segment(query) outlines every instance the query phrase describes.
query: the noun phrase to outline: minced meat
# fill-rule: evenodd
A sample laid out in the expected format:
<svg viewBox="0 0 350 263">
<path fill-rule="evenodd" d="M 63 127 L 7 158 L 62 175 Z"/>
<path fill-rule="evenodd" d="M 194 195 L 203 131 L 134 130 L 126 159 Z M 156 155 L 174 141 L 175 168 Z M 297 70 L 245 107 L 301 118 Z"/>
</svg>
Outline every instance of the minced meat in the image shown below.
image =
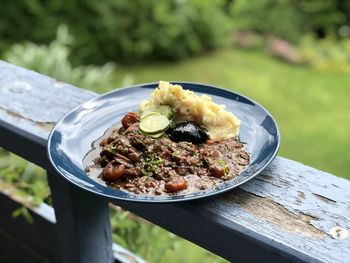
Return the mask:
<svg viewBox="0 0 350 263">
<path fill-rule="evenodd" d="M 99 148 L 100 155 L 87 170 L 88 172 L 93 170 L 97 171 L 97 179 L 102 180 L 109 186 L 137 194 L 148 195 L 163 195 L 186 194 L 205 190 L 214 187 L 223 182 L 234 178 L 249 164 L 250 156 L 244 149 L 244 145 L 236 138 L 221 140 L 208 140 L 204 143 L 196 145 L 186 141 L 175 142 L 171 140 L 167 134 L 155 139 L 139 132 L 139 118 L 137 113 L 128 113 L 122 120 L 122 127 L 113 129 L 110 134 L 100 141 Z"/>
</svg>

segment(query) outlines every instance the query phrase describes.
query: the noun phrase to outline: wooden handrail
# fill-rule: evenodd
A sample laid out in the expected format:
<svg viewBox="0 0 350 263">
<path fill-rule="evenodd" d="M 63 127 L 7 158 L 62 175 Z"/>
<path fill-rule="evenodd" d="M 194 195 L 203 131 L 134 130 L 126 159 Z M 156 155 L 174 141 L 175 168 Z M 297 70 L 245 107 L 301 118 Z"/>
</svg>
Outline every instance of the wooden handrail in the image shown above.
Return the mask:
<svg viewBox="0 0 350 263">
<path fill-rule="evenodd" d="M 350 262 L 350 181 L 332 175 L 278 156 L 260 175 L 237 189 L 222 195 L 207 199 L 175 204 L 142 204 L 127 202 L 114 202 L 124 208 L 135 213 L 232 261 L 243 262 Z M 72 186 L 51 170 L 46 154 L 46 143 L 48 134 L 54 124 L 67 112 L 81 103 L 96 96 L 94 93 L 65 84 L 39 74 L 4 62 L 0 62 L 0 146 L 42 166 L 49 171 L 49 178 L 55 209 L 63 258 L 68 262 L 110 262 L 112 257 L 110 231 L 107 207 L 108 199 L 103 199 Z M 71 247 L 66 245 L 68 240 L 73 243 Z"/>
</svg>

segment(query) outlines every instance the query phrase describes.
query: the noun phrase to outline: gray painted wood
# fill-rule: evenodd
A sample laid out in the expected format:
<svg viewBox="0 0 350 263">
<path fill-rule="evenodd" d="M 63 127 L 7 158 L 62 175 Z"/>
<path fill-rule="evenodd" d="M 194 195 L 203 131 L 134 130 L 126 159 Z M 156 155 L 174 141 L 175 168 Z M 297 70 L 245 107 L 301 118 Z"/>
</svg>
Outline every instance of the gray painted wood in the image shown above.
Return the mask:
<svg viewBox="0 0 350 263">
<path fill-rule="evenodd" d="M 172 205 L 147 205 L 124 202 L 116 202 L 121 206 L 186 238 L 230 260 L 246 262 L 350 262 L 350 181 L 348 181 L 278 156 L 264 172 L 253 180 L 245 184 L 241 188 L 213 198 Z M 14 66 L 0 62 L 0 104 L 0 127 L 0 137 L 11 132 L 5 141 L 0 140 L 0 144 L 47 168 L 47 159 L 42 153 L 43 145 L 53 124 L 67 112 L 80 103 L 95 96 L 93 93 L 77 89 L 69 85 L 60 84 L 60 91 L 64 95 L 52 114 L 46 109 L 50 103 L 43 106 L 40 101 L 52 99 L 57 88 L 53 80 Z M 21 139 L 39 151 L 34 157 L 13 145 L 15 140 Z M 21 92 L 25 93 L 26 99 L 16 106 L 5 103 L 8 98 L 19 99 Z M 12 84 L 19 80 L 23 83 L 27 83 L 31 88 L 18 88 L 19 84 Z M 27 103 L 29 96 L 32 100 L 41 94 L 37 104 Z M 26 132 L 12 134 L 22 128 Z M 44 87 L 47 91 L 43 97 L 41 92 Z M 40 112 L 45 112 L 45 117 L 40 117 Z M 29 112 L 23 109 L 33 107 Z M 37 80 L 42 84 L 36 85 Z"/>
</svg>

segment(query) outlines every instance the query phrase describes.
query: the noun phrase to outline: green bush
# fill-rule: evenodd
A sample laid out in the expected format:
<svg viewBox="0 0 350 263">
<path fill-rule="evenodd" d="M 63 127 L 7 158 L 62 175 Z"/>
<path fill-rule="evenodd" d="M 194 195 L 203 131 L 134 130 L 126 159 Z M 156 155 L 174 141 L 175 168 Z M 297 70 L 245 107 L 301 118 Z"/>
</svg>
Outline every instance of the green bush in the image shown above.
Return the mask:
<svg viewBox="0 0 350 263">
<path fill-rule="evenodd" d="M 220 45 L 226 36 L 228 21 L 222 10 L 222 1 L 203 1 L 199 0 L 179 1 L 168 0 L 166 1 L 145 1 L 140 0 L 124 2 L 109 1 L 107 6 L 105 2 L 97 7 L 98 13 L 103 18 L 100 22 L 99 28 L 107 30 L 97 31 L 96 41 L 100 42 L 102 57 L 129 61 L 147 58 L 174 59 L 186 57 Z"/>
<path fill-rule="evenodd" d="M 87 88 L 112 88 L 112 79 L 115 71 L 115 67 L 113 64 L 109 63 L 102 66 L 83 66 L 73 67 L 69 61 L 70 49 L 69 51 L 68 44 L 72 41 L 72 37 L 68 34 L 68 30 L 66 26 L 59 26 L 56 39 L 48 45 L 39 45 L 32 43 L 15 44 L 4 54 L 4 59 L 13 64 L 36 71 L 40 73 L 77 86 Z"/>
<path fill-rule="evenodd" d="M 255 1 L 253 5 L 251 1 L 243 0 L 238 0 L 233 7 L 233 16 L 235 23 L 235 27 L 240 30 L 256 31 L 263 34 L 272 34 L 289 40 L 296 41 L 303 32 L 300 32 L 301 24 L 302 23 L 300 14 L 294 9 L 292 7 L 289 0 L 282 0 L 278 1 L 270 0 Z"/>
<path fill-rule="evenodd" d="M 345 4 L 340 0 L 264 0 L 256 1 L 240 0 L 236 0 L 232 8 L 232 13 L 236 28 L 243 31 L 252 30 L 266 35 L 271 34 L 293 42 L 298 42 L 305 33 L 315 33 L 322 37 L 328 34 L 337 34 L 339 26 L 350 22 L 346 17 L 349 16 L 350 6 Z"/>
<path fill-rule="evenodd" d="M 41 204 L 44 200 L 49 201 L 49 189 L 47 185 L 46 172 L 41 168 L 19 157 L 0 148 L 0 180 L 16 188 L 16 194 L 26 197 L 29 203 L 35 206 Z"/>
<path fill-rule="evenodd" d="M 104 1 L 84 0 L 75 0 L 67 1 L 55 0 L 49 1 L 33 0 L 31 1 L 6 1 L 1 4 L 0 15 L 0 47 L 26 39 L 39 43 L 49 43 L 54 37 L 54 33 L 59 24 L 66 23 L 74 36 L 74 40 L 71 44 L 73 54 L 72 58 L 75 63 L 102 63 L 106 61 L 124 61 L 131 62 L 136 60 L 153 58 L 164 59 L 172 59 L 183 58 L 222 45 L 228 36 L 229 20 L 224 11 L 224 0 L 165 0 L 161 1 L 153 0 L 145 1 L 141 0 L 125 1 L 108 0 Z"/>
<path fill-rule="evenodd" d="M 311 36 L 305 36 L 302 40 L 299 46 L 299 51 L 302 62 L 318 70 L 328 70 L 346 72 L 350 73 L 350 39 L 344 39 L 340 41 L 335 39 L 331 37 L 321 40 L 317 40 Z"/>
</svg>

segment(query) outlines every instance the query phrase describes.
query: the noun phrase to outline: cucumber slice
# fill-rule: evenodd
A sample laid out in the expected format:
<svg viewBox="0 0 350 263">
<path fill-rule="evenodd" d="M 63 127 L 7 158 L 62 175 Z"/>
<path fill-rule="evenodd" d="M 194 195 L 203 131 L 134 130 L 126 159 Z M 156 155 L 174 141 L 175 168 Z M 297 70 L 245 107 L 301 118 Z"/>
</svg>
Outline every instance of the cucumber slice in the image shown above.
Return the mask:
<svg viewBox="0 0 350 263">
<path fill-rule="evenodd" d="M 151 137 L 152 138 L 156 139 L 162 136 L 162 134 L 163 136 L 165 132 L 163 131 L 159 133 L 151 134 L 149 134 L 145 133 L 140 130 L 140 132 L 139 130 L 140 134 L 146 135 Z"/>
<path fill-rule="evenodd" d="M 161 105 L 155 108 L 151 108 L 144 111 L 141 115 L 141 119 L 145 117 L 154 113 L 159 113 L 165 116 L 169 119 L 171 119 L 173 116 L 173 111 L 171 107 L 166 105 Z"/>
<path fill-rule="evenodd" d="M 147 134 L 156 134 L 161 132 L 167 129 L 170 124 L 170 120 L 165 116 L 159 113 L 153 113 L 142 118 L 140 122 L 139 127 L 141 131 Z"/>
<path fill-rule="evenodd" d="M 173 116 L 173 111 L 171 107 L 166 105 L 161 105 L 159 106 L 154 110 L 165 116 L 169 119 L 171 119 Z"/>
<path fill-rule="evenodd" d="M 160 113 L 158 112 L 153 109 L 149 109 L 147 110 L 142 113 L 140 118 L 142 119 L 143 118 L 149 116 L 147 115 L 158 114 Z"/>
<path fill-rule="evenodd" d="M 163 132 L 159 132 L 161 133 L 154 134 L 150 134 L 149 136 L 155 139 L 159 138 L 160 137 L 165 133 Z"/>
</svg>

